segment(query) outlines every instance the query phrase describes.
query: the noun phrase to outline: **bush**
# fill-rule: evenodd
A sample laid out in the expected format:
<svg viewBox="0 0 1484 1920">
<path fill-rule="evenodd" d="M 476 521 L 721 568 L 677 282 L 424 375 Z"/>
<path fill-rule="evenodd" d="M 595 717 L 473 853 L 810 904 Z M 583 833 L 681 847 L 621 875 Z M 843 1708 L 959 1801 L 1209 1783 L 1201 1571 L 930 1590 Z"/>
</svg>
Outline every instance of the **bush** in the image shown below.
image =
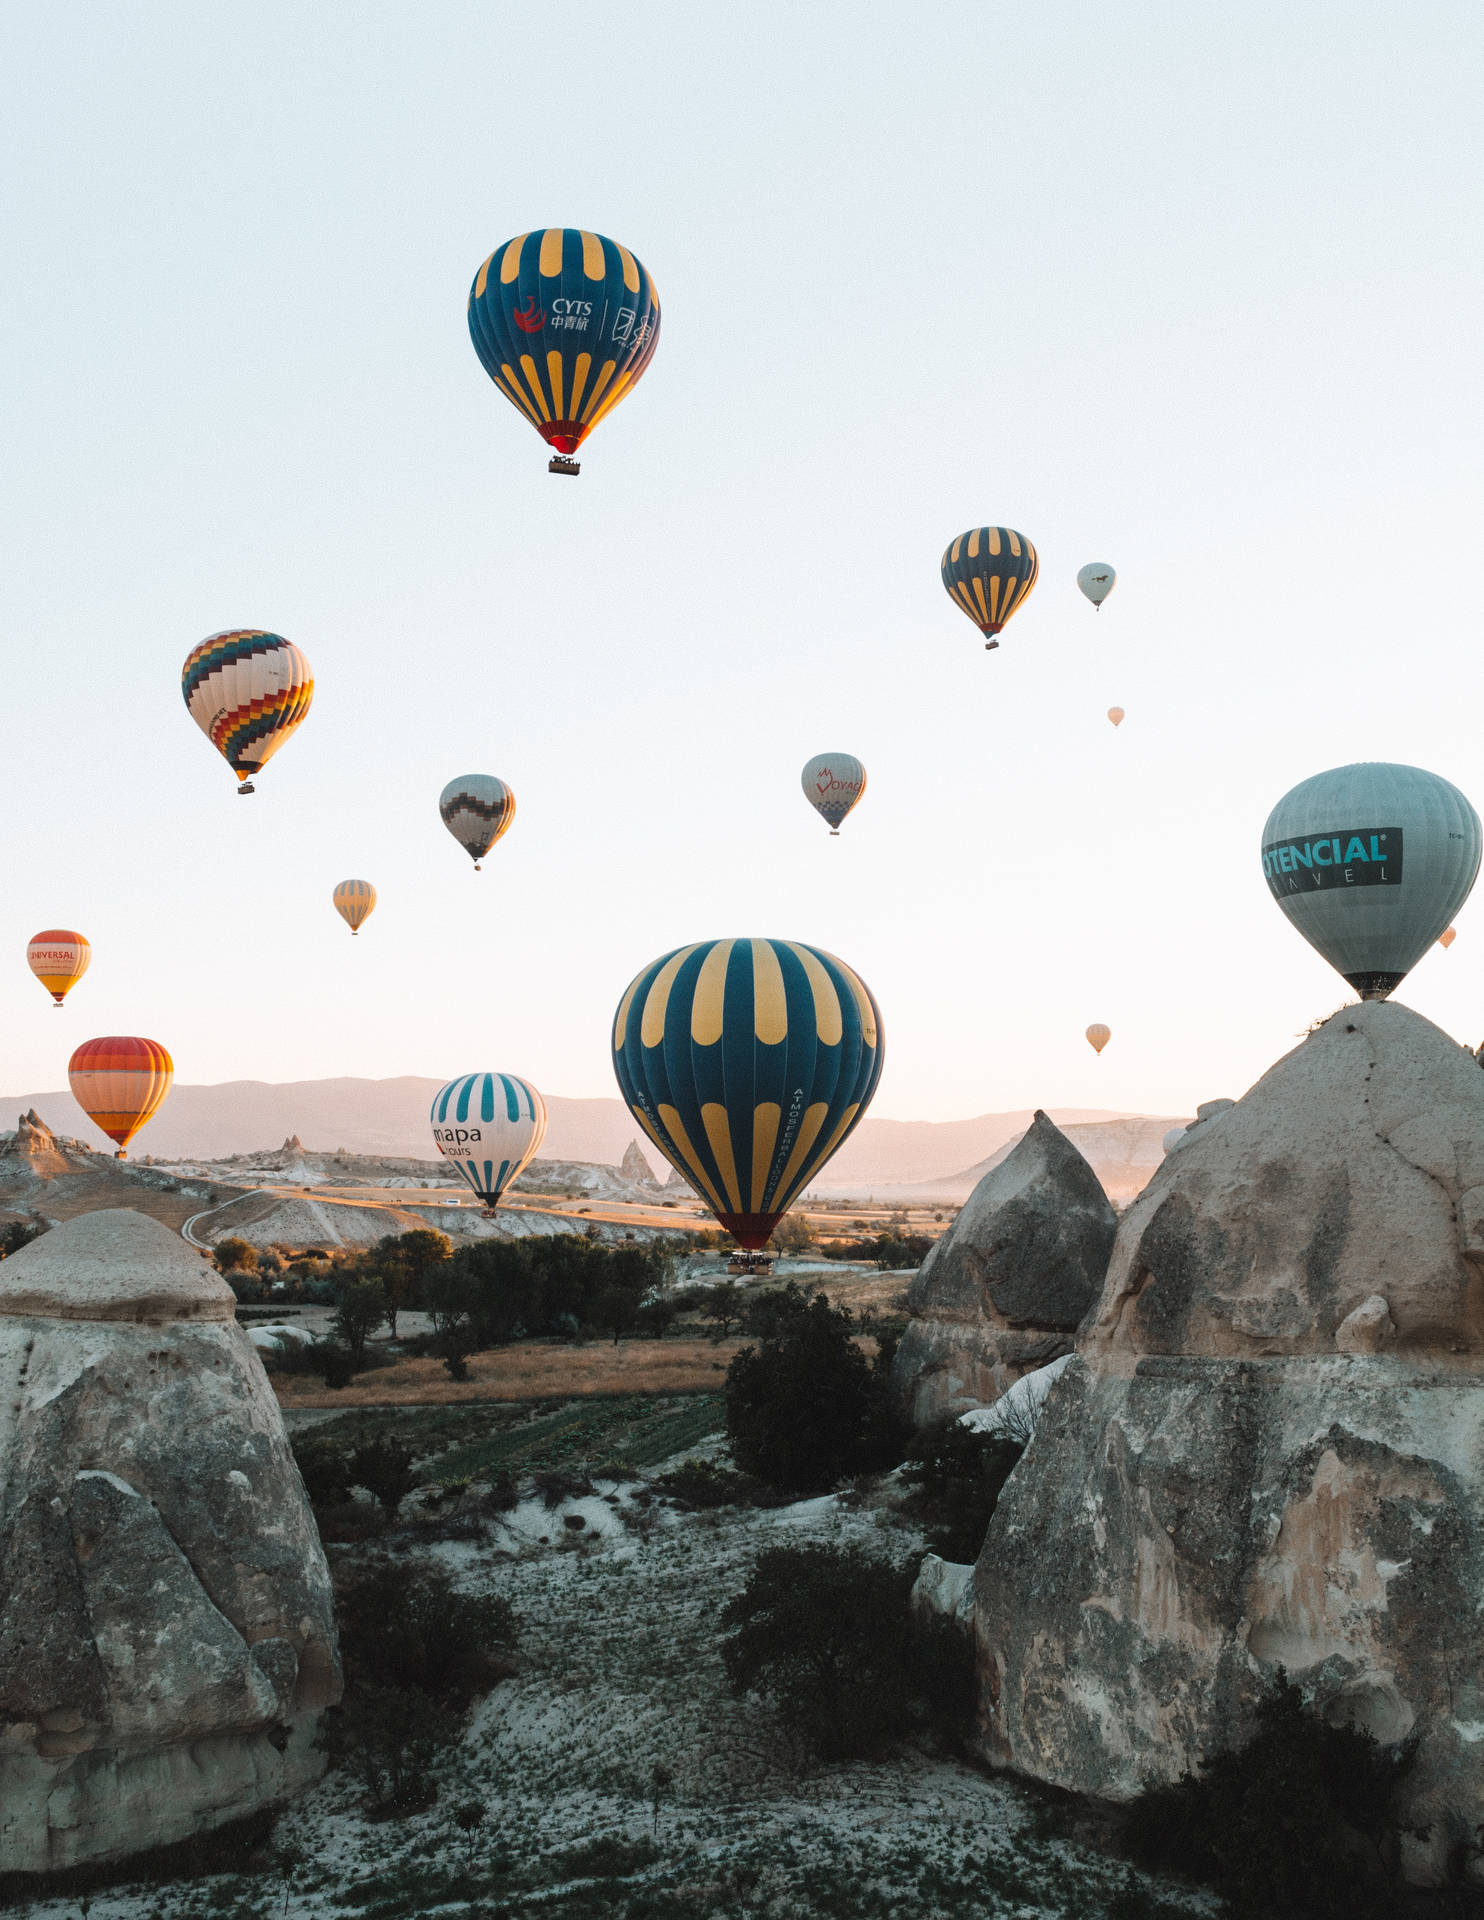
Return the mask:
<svg viewBox="0 0 1484 1920">
<path fill-rule="evenodd" d="M 888 1468 L 901 1459 L 907 1435 L 890 1408 L 887 1386 L 893 1346 L 884 1342 L 872 1364 L 852 1341 L 850 1316 L 819 1297 L 808 1299 L 794 1287 L 776 1293 L 770 1309 L 776 1330 L 736 1355 L 728 1369 L 725 1388 L 727 1427 L 732 1454 L 741 1469 L 785 1491 L 801 1494 L 829 1492 L 845 1478 Z"/>
<path fill-rule="evenodd" d="M 905 1511 L 920 1524 L 930 1549 L 945 1559 L 962 1563 L 976 1560 L 1001 1492 L 1023 1449 L 1023 1445 L 1002 1435 L 981 1433 L 950 1419 L 921 1431 L 910 1444 L 903 1478 L 912 1490 Z"/>
<path fill-rule="evenodd" d="M 414 1812 L 437 1796 L 428 1776 L 435 1761 L 458 1738 L 458 1717 L 422 1691 L 398 1687 L 365 1686 L 349 1691 L 343 1703 L 327 1716 L 325 1742 L 331 1761 L 357 1779 L 374 1801 L 391 1808 Z"/>
<path fill-rule="evenodd" d="M 770 1700 L 779 1717 L 818 1759 L 840 1759 L 874 1754 L 906 1730 L 911 1718 L 912 1673 L 904 1652 L 908 1634 L 911 1573 L 854 1548 L 816 1544 L 767 1550 L 759 1557 L 742 1593 L 726 1606 L 721 1623 L 731 1631 L 723 1646 L 724 1665 L 734 1693 L 757 1692 Z"/>
<path fill-rule="evenodd" d="M 344 1347 L 331 1341 L 317 1343 L 305 1351 L 312 1370 L 320 1372 L 328 1389 L 337 1390 L 349 1386 L 354 1374 L 354 1360 L 352 1354 Z"/>
<path fill-rule="evenodd" d="M 351 1485 L 349 1462 L 343 1452 L 312 1432 L 292 1441 L 292 1449 L 311 1504 L 317 1508 L 341 1504 L 348 1499 Z"/>
<path fill-rule="evenodd" d="M 342 1657 L 349 1689 L 379 1688 L 420 1694 L 457 1713 L 512 1670 L 499 1651 L 510 1646 L 515 1636 L 515 1616 L 507 1601 L 496 1595 L 470 1595 L 457 1592 L 445 1571 L 378 1559 L 339 1597 L 339 1616 Z"/>
<path fill-rule="evenodd" d="M 356 1448 L 349 1457 L 348 1470 L 351 1483 L 362 1487 L 389 1513 L 395 1513 L 402 1500 L 411 1492 L 416 1484 L 410 1448 L 387 1436 L 379 1436 Z"/>
<path fill-rule="evenodd" d="M 1305 1709 L 1299 1691 L 1280 1670 L 1277 1687 L 1258 1707 L 1256 1730 L 1246 1746 L 1214 1757 L 1200 1775 L 1187 1774 L 1174 1785 L 1149 1789 L 1132 1804 L 1124 1841 L 1136 1862 L 1152 1870 L 1172 1871 L 1211 1883 L 1224 1895 L 1232 1914 L 1256 1920 L 1279 1914 L 1298 1920 L 1389 1920 L 1396 1910 L 1393 1879 L 1385 1853 L 1389 1806 L 1399 1777 L 1412 1757 L 1407 1749 L 1383 1752 L 1371 1735 L 1348 1727 L 1330 1727 Z"/>
<path fill-rule="evenodd" d="M 344 1288 L 332 1325 L 335 1337 L 347 1347 L 354 1358 L 360 1358 L 370 1334 L 387 1319 L 388 1307 L 386 1292 L 380 1279 L 354 1280 Z"/>
<path fill-rule="evenodd" d="M 232 1270 L 247 1272 L 255 1270 L 258 1264 L 257 1250 L 243 1238 L 232 1236 L 217 1242 L 213 1250 L 214 1258 L 219 1270 L 225 1273 Z"/>
</svg>

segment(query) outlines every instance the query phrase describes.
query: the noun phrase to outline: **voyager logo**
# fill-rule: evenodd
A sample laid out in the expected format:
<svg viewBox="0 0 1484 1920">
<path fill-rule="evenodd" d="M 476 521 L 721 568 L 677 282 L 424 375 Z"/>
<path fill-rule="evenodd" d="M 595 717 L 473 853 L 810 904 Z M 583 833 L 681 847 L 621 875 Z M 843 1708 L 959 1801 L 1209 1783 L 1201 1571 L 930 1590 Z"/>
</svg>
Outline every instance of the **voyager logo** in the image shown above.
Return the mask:
<svg viewBox="0 0 1484 1920">
<path fill-rule="evenodd" d="M 1361 886 L 1400 885 L 1403 878 L 1403 831 L 1400 827 L 1384 828 L 1347 828 L 1312 836 L 1287 838 L 1265 845 L 1262 850 L 1263 873 L 1275 898 L 1296 893 Z"/>
<path fill-rule="evenodd" d="M 853 793 L 859 793 L 861 782 L 837 779 L 829 769 L 824 769 L 816 780 L 816 790 L 822 795 L 831 791 Z"/>
</svg>

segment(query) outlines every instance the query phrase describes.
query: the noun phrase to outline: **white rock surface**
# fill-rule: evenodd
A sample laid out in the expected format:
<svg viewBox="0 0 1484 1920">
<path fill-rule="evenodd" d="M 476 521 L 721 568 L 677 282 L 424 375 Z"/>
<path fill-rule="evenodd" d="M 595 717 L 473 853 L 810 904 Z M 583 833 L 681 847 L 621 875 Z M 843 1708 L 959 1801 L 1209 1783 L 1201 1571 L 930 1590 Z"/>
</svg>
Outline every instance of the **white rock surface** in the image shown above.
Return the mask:
<svg viewBox="0 0 1484 1920">
<path fill-rule="evenodd" d="M 339 1695 L 339 1673 L 328 1570 L 276 1403 L 250 1340 L 231 1318 L 231 1297 L 216 1274 L 163 1225 L 136 1212 L 102 1211 L 67 1222 L 0 1265 L 0 1867 L 33 1873 L 115 1858 L 176 1840 L 289 1798 L 323 1771 L 312 1743 L 322 1709 Z"/>
</svg>

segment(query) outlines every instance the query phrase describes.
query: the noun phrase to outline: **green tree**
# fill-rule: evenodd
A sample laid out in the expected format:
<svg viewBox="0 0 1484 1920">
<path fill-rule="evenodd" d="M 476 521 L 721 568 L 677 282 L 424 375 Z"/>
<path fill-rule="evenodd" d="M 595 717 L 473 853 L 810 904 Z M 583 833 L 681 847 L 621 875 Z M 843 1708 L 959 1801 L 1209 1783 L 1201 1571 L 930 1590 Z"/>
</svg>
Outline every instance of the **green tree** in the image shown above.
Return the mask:
<svg viewBox="0 0 1484 1920">
<path fill-rule="evenodd" d="M 630 1289 L 618 1286 L 611 1286 L 602 1290 L 592 1303 L 591 1314 L 593 1324 L 606 1332 L 611 1332 L 614 1346 L 618 1345 L 622 1336 L 632 1330 L 637 1322 L 639 1311 L 639 1297 Z"/>
<path fill-rule="evenodd" d="M 355 1449 L 350 1456 L 349 1471 L 351 1482 L 364 1488 L 389 1513 L 395 1513 L 401 1502 L 414 1488 L 416 1481 L 410 1449 L 390 1437 L 380 1436 Z"/>
<path fill-rule="evenodd" d="M 882 1341 L 873 1364 L 853 1341 L 850 1316 L 820 1296 L 807 1300 L 794 1289 L 795 1297 L 776 1308 L 775 1332 L 737 1354 L 728 1369 L 725 1386 L 727 1430 L 736 1465 L 784 1491 L 802 1494 L 828 1492 L 848 1476 L 885 1469 L 901 1459 L 907 1435 L 890 1408 L 887 1387 L 894 1342 Z"/>
<path fill-rule="evenodd" d="M 373 1279 L 353 1280 L 344 1287 L 332 1325 L 333 1333 L 357 1360 L 362 1357 L 369 1336 L 387 1317 L 386 1295 L 381 1280 Z"/>
<path fill-rule="evenodd" d="M 785 1215 L 775 1228 L 771 1237 L 772 1245 L 783 1253 L 799 1255 L 816 1244 L 817 1236 L 814 1229 L 802 1213 L 790 1213 Z"/>
<path fill-rule="evenodd" d="M 728 1279 L 705 1291 L 706 1313 L 713 1330 L 712 1338 L 718 1342 L 726 1338 L 742 1318 L 746 1301 L 745 1289 L 735 1280 Z"/>
<path fill-rule="evenodd" d="M 370 1272 L 381 1281 L 387 1302 L 387 1323 L 393 1339 L 397 1338 L 397 1315 L 426 1296 L 433 1275 L 446 1265 L 453 1251 L 449 1237 L 432 1229 L 418 1228 L 393 1236 L 384 1236 L 372 1249 L 369 1258 Z"/>
</svg>

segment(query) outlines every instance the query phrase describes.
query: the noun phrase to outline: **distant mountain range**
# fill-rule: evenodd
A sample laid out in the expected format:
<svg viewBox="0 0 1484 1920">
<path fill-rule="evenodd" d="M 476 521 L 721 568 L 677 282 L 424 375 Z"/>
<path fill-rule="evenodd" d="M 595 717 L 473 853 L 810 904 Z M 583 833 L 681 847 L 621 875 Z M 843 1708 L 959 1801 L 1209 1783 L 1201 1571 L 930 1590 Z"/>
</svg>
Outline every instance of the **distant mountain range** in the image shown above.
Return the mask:
<svg viewBox="0 0 1484 1920">
<path fill-rule="evenodd" d="M 134 1142 L 133 1154 L 213 1160 L 272 1147 L 294 1134 L 312 1151 L 432 1158 L 426 1114 L 441 1081 L 410 1076 L 383 1080 L 345 1078 L 286 1083 L 242 1081 L 209 1086 L 175 1085 L 161 1110 Z M 1029 1109 L 941 1123 L 866 1119 L 829 1165 L 825 1189 L 855 1192 L 943 1183 L 966 1193 L 986 1164 L 1016 1141 L 1033 1118 Z M 617 1166 L 631 1143 L 638 1142 L 662 1179 L 667 1171 L 618 1098 L 569 1099 L 547 1095 L 550 1124 L 542 1149 L 543 1157 Z M 67 1091 L 56 1090 L 0 1096 L 0 1128 L 33 1108 L 53 1131 L 87 1140 L 106 1152 L 107 1144 Z M 1100 1110 L 1058 1109 L 1049 1113 L 1057 1125 L 1095 1128 L 1116 1122 L 1139 1122 L 1160 1131 L 1171 1123 Z M 1110 1136 L 1097 1145 L 1127 1155 L 1122 1143 Z"/>
</svg>

